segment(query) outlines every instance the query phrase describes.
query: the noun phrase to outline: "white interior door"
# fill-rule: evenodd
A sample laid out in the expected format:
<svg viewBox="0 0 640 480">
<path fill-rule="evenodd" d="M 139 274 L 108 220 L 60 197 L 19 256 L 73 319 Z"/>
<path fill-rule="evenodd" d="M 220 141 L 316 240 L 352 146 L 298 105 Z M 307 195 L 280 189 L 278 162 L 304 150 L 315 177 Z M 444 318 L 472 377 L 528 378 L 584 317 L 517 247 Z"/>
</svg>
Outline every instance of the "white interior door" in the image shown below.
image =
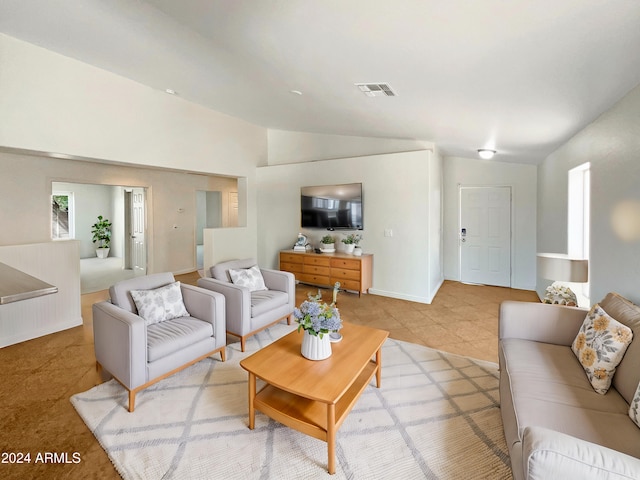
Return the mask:
<svg viewBox="0 0 640 480">
<path fill-rule="evenodd" d="M 131 249 L 131 262 L 133 270 L 138 274 L 142 274 L 146 273 L 146 254 L 145 231 L 145 192 L 143 188 L 133 188 L 131 196 L 131 225 L 130 229 Z"/>
<path fill-rule="evenodd" d="M 460 222 L 459 229 L 460 276 L 461 282 L 509 287 L 511 283 L 511 187 L 460 187 Z"/>
</svg>

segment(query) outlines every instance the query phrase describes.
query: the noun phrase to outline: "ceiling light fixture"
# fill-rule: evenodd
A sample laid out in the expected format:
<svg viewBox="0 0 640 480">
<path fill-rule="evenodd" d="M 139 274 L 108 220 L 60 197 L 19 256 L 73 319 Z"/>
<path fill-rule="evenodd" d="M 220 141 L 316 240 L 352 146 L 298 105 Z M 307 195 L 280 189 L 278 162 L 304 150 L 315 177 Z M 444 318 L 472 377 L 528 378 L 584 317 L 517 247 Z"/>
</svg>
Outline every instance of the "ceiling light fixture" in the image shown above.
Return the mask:
<svg viewBox="0 0 640 480">
<path fill-rule="evenodd" d="M 483 159 L 491 159 L 496 154 L 496 150 L 486 149 L 477 149 L 479 156 Z"/>
<path fill-rule="evenodd" d="M 290 93 L 301 96 L 303 93 L 301 91 L 297 90 L 290 90 Z"/>
<path fill-rule="evenodd" d="M 166 90 L 165 88 L 165 93 L 172 95 L 177 95 L 177 92 L 175 90 L 167 88 Z"/>
</svg>

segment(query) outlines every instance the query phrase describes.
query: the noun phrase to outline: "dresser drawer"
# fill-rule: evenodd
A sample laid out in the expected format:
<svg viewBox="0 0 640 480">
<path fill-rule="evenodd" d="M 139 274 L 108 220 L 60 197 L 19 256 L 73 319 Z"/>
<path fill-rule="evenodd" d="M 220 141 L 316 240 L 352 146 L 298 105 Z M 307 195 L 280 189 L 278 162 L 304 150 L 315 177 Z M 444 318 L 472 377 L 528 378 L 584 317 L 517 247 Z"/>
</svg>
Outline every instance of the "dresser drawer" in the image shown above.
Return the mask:
<svg viewBox="0 0 640 480">
<path fill-rule="evenodd" d="M 309 274 L 326 276 L 327 278 L 330 274 L 330 269 L 328 266 L 324 266 L 310 265 L 304 264 L 306 265 L 303 265 L 302 273 Z"/>
<path fill-rule="evenodd" d="M 336 258 L 332 258 L 331 261 L 331 268 L 337 268 L 353 270 L 361 270 L 361 261 L 354 259 Z"/>
<path fill-rule="evenodd" d="M 340 282 L 340 288 L 343 289 L 347 290 L 358 291 L 358 293 L 361 289 L 361 284 L 359 281 L 351 280 L 345 280 L 337 278 L 332 278 L 331 281 L 332 284 L 335 284 L 335 282 Z"/>
<path fill-rule="evenodd" d="M 288 253 L 281 253 L 280 256 L 280 262 L 297 264 L 302 264 L 303 262 L 304 257 L 305 256 Z"/>
<path fill-rule="evenodd" d="M 316 275 L 312 274 L 306 274 L 302 274 L 296 275 L 296 279 L 304 283 L 309 283 L 321 285 L 329 285 L 329 276 Z"/>
<path fill-rule="evenodd" d="M 311 265 L 324 266 L 329 267 L 331 264 L 331 259 L 327 257 L 317 256 L 305 256 L 304 259 L 304 264 L 307 265 Z"/>
<path fill-rule="evenodd" d="M 331 268 L 331 277 L 337 279 L 336 281 L 349 280 L 353 280 L 360 281 L 360 270 L 349 270 L 343 269 Z"/>
<path fill-rule="evenodd" d="M 289 272 L 294 273 L 302 273 L 303 269 L 303 265 L 302 264 L 294 263 L 286 263 L 281 261 L 280 266 L 280 270 Z"/>
</svg>

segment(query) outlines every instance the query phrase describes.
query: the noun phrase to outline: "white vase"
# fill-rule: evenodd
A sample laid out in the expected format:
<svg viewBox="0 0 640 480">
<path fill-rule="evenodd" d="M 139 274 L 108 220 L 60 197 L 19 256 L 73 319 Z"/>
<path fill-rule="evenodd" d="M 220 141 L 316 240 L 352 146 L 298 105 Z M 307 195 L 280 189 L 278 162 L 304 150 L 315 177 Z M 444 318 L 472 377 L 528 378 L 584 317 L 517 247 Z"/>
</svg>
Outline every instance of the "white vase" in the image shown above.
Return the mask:
<svg viewBox="0 0 640 480">
<path fill-rule="evenodd" d="M 319 336 L 312 335 L 305 330 L 303 336 L 301 348 L 301 354 L 306 358 L 312 360 L 322 360 L 327 358 L 332 355 L 331 344 L 329 334 L 324 334 L 321 340 Z"/>
<path fill-rule="evenodd" d="M 349 254 L 353 253 L 355 246 L 355 244 L 345 244 L 345 252 Z"/>
<path fill-rule="evenodd" d="M 353 252 L 354 256 L 362 256 L 362 252 L 363 254 L 361 247 L 357 246 L 356 245 Z"/>
</svg>

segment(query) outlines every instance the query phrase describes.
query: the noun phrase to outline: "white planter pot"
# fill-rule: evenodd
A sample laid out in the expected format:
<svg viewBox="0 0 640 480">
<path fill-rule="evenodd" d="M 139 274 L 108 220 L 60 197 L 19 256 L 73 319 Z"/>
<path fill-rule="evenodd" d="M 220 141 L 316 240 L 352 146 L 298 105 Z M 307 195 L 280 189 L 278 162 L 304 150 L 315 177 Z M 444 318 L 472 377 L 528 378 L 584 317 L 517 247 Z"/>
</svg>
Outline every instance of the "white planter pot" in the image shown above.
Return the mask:
<svg viewBox="0 0 640 480">
<path fill-rule="evenodd" d="M 335 244 L 333 243 L 329 244 L 321 244 L 321 250 L 325 252 L 335 252 Z"/>
<path fill-rule="evenodd" d="M 354 256 L 362 256 L 362 248 L 358 246 L 356 246 L 353 252 Z"/>
<path fill-rule="evenodd" d="M 322 339 L 318 336 L 312 335 L 305 331 L 304 331 L 301 349 L 301 355 L 310 360 L 322 360 L 331 356 L 332 352 L 329 334 L 324 334 Z"/>
<path fill-rule="evenodd" d="M 109 254 L 110 248 L 97 248 L 96 250 L 96 254 L 98 258 L 107 258 Z"/>
<path fill-rule="evenodd" d="M 345 252 L 349 254 L 353 253 L 355 246 L 355 244 L 345 244 Z"/>
</svg>

